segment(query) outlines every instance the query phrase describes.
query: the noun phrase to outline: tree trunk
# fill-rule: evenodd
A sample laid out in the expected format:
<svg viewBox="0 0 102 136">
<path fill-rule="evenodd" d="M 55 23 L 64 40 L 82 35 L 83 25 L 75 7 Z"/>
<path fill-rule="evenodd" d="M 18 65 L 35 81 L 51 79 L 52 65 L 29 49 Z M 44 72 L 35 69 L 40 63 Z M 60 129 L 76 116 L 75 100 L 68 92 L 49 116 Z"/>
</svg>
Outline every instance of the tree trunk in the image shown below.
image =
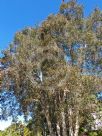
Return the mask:
<svg viewBox="0 0 102 136">
<path fill-rule="evenodd" d="M 60 136 L 61 136 L 60 130 L 61 132 L 60 127 L 60 125 L 58 121 L 56 124 L 57 131 L 57 135 Z"/>
<path fill-rule="evenodd" d="M 79 132 L 79 110 L 76 115 L 76 119 L 75 126 L 74 136 L 78 136 Z"/>
<path fill-rule="evenodd" d="M 53 130 L 51 122 L 49 116 L 48 112 L 45 116 L 46 116 L 46 120 L 47 120 L 48 127 L 50 134 L 50 136 L 55 136 Z"/>
<path fill-rule="evenodd" d="M 68 112 L 69 114 L 69 136 L 74 136 L 73 126 L 72 117 L 72 109 L 70 107 Z"/>
<path fill-rule="evenodd" d="M 63 136 L 67 136 L 67 131 L 65 119 L 65 114 L 64 110 L 65 110 L 64 107 L 62 112 L 61 110 L 61 114 L 62 126 L 62 134 Z M 66 92 L 64 90 L 62 100 L 62 106 L 65 102 L 66 96 Z"/>
<path fill-rule="evenodd" d="M 67 136 L 67 132 L 65 119 L 65 115 L 64 111 L 61 112 L 62 122 L 62 132 L 63 136 Z"/>
<path fill-rule="evenodd" d="M 45 116 L 47 123 L 50 135 L 51 136 L 55 136 L 52 126 L 50 118 L 49 110 L 49 106 L 47 100 L 46 102 L 46 97 L 47 97 L 45 92 L 43 91 L 41 99 L 42 108 L 43 110 L 42 109 L 44 116 L 45 114 Z"/>
</svg>

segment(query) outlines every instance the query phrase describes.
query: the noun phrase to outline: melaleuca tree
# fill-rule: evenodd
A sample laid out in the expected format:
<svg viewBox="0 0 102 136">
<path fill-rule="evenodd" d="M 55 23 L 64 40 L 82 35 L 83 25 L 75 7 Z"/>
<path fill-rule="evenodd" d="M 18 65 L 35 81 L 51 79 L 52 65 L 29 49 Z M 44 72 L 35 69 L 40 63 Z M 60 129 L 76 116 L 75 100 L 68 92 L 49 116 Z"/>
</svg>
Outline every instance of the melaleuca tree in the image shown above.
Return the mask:
<svg viewBox="0 0 102 136">
<path fill-rule="evenodd" d="M 17 33 L 13 43 L 8 51 L 8 57 L 10 62 L 10 66 L 11 70 L 7 72 L 7 76 L 9 81 L 13 83 L 12 85 L 14 89 L 15 94 L 19 99 L 23 110 L 25 114 L 30 111 L 32 112 L 35 121 L 37 125 L 41 127 L 43 136 L 47 130 L 51 136 L 78 136 L 80 127 L 83 123 L 83 121 L 90 117 L 92 113 L 96 111 L 96 107 L 98 106 L 98 102 L 95 95 L 97 91 L 101 91 L 101 62 L 102 54 L 101 50 L 102 40 L 101 36 L 102 24 L 102 12 L 97 9 L 86 19 L 83 15 L 83 11 L 82 6 L 78 5 L 75 1 L 71 0 L 67 3 L 63 3 L 60 8 L 60 12 L 56 15 L 52 15 L 47 18 L 38 28 L 29 28 Z M 37 113 L 40 112 L 40 114 Z"/>
</svg>

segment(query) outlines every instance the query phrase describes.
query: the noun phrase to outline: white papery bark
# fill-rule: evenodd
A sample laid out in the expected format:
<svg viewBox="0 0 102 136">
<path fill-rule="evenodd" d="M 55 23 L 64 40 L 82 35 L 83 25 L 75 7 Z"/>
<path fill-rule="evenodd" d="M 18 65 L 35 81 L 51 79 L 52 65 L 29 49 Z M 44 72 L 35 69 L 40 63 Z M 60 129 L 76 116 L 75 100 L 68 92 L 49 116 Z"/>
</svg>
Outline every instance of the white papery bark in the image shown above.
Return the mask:
<svg viewBox="0 0 102 136">
<path fill-rule="evenodd" d="M 60 136 L 61 136 L 60 131 L 60 126 L 58 121 L 56 125 L 57 129 L 57 135 Z"/>
<path fill-rule="evenodd" d="M 79 130 L 79 114 L 78 116 L 79 111 L 76 116 L 76 118 L 75 129 L 74 136 L 78 136 Z"/>
<path fill-rule="evenodd" d="M 73 125 L 72 118 L 72 109 L 70 107 L 68 112 L 69 114 L 69 136 L 74 136 L 73 126 L 72 123 Z"/>
<path fill-rule="evenodd" d="M 64 111 L 61 112 L 62 122 L 62 130 L 63 136 L 67 136 L 67 132 L 65 119 L 65 115 Z"/>
</svg>

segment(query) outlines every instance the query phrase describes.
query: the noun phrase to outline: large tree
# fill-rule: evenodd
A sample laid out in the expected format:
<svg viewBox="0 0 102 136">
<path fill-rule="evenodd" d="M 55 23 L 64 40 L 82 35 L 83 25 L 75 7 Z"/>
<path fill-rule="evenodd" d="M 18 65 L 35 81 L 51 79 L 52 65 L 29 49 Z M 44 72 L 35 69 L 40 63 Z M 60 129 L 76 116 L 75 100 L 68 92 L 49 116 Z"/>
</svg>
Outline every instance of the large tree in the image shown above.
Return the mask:
<svg viewBox="0 0 102 136">
<path fill-rule="evenodd" d="M 52 15 L 47 18 L 38 28 L 28 28 L 20 32 L 16 33 L 13 43 L 7 51 L 7 56 L 9 64 L 9 68 L 5 75 L 8 82 L 9 80 L 10 87 L 13 87 L 15 95 L 16 95 L 20 102 L 23 110 L 25 114 L 30 111 L 33 113 L 34 125 L 42 130 L 43 135 L 50 134 L 50 136 L 78 136 L 80 127 L 83 123 L 83 121 L 87 121 L 90 117 L 93 112 L 96 112 L 98 106 L 98 102 L 96 98 L 96 92 L 101 90 L 101 71 L 102 65 L 101 61 L 102 57 L 102 13 L 99 9 L 95 9 L 91 15 L 86 19 L 83 14 L 83 10 L 82 6 L 78 5 L 75 1 L 71 0 L 67 3 L 63 3 L 60 8 L 60 12 L 56 15 Z"/>
</svg>

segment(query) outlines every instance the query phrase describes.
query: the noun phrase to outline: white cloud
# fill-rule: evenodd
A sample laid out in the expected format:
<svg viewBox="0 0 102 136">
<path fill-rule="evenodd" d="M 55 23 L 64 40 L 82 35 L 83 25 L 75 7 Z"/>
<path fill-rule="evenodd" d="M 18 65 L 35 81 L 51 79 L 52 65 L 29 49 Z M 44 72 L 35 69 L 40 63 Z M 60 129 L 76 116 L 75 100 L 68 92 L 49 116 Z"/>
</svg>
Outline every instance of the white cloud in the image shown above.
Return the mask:
<svg viewBox="0 0 102 136">
<path fill-rule="evenodd" d="M 12 120 L 10 119 L 7 121 L 3 121 L 5 120 L 0 121 L 0 130 L 4 131 L 2 130 L 4 130 L 11 125 Z"/>
</svg>

